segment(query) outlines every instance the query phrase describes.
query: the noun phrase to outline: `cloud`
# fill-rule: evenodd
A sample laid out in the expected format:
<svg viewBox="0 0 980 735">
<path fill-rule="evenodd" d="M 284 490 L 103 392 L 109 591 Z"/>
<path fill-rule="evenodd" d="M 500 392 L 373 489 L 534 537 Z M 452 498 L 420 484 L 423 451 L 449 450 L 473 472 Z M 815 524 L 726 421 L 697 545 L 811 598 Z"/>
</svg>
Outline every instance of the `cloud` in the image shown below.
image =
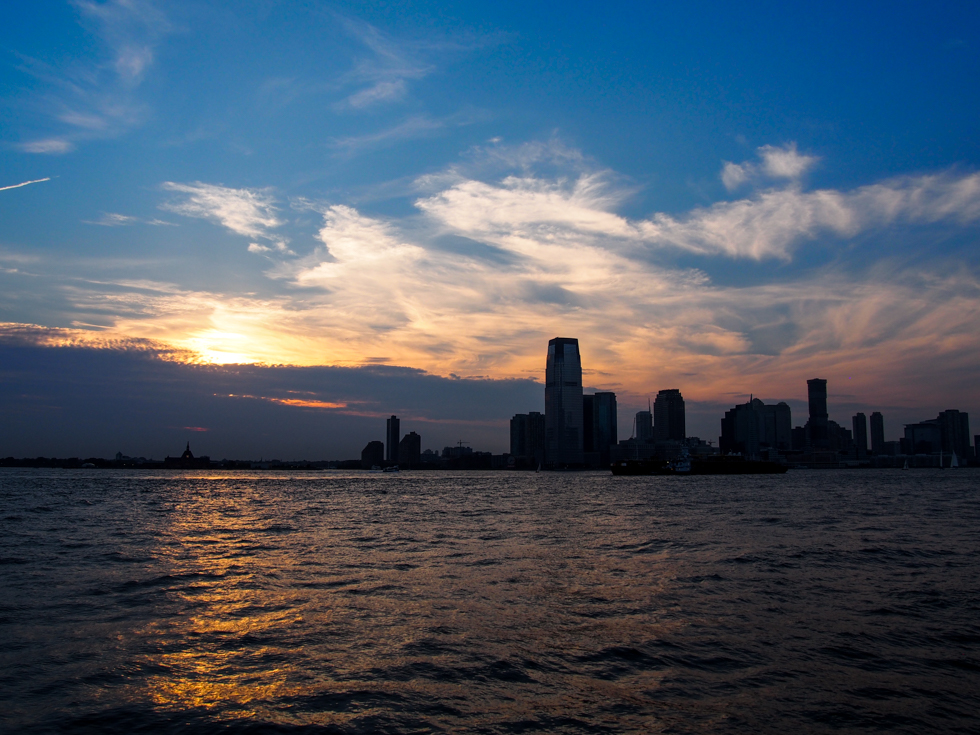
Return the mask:
<svg viewBox="0 0 980 735">
<path fill-rule="evenodd" d="M 819 157 L 800 154 L 794 141 L 782 147 L 767 145 L 758 148 L 757 152 L 761 162 L 757 163 L 747 162 L 740 164 L 724 162 L 721 178 L 727 190 L 732 191 L 748 182 L 765 179 L 785 179 L 797 181 L 819 161 Z"/>
<path fill-rule="evenodd" d="M 342 22 L 348 33 L 355 38 L 371 52 L 371 56 L 361 59 L 343 81 L 350 84 L 369 85 L 350 95 L 344 101 L 344 106 L 356 109 L 362 109 L 381 103 L 395 101 L 402 98 L 406 92 L 406 80 L 422 78 L 435 69 L 418 58 L 419 49 L 411 50 L 408 45 L 399 43 L 373 25 L 349 18 L 342 18 Z"/>
<path fill-rule="evenodd" d="M 346 101 L 348 105 L 354 108 L 361 109 L 377 103 L 397 100 L 405 95 L 406 87 L 403 79 L 398 79 L 391 81 L 381 81 L 373 86 L 363 90 L 348 97 Z"/>
<path fill-rule="evenodd" d="M 90 341 L 82 330 L 49 330 L 28 325 L 0 324 L 0 358 L 5 378 L 0 384 L 0 440 L 6 453 L 21 456 L 113 456 L 118 450 L 127 455 L 159 458 L 182 450 L 190 432 L 208 432 L 194 440 L 194 452 L 216 458 L 356 459 L 369 440 L 384 439 L 384 418 L 394 413 L 401 417 L 403 430 L 420 432 L 424 447 L 438 450 L 465 435 L 477 448 L 499 452 L 508 450 L 508 420 L 513 413 L 544 403 L 539 383 L 531 380 L 450 379 L 407 368 L 381 366 L 313 367 L 243 365 L 224 366 L 195 364 L 176 360 L 166 347 L 146 340 Z"/>
<path fill-rule="evenodd" d="M 143 123 L 149 116 L 148 108 L 138 97 L 138 89 L 154 61 L 154 50 L 164 37 L 173 30 L 165 15 L 149 0 L 109 0 L 105 2 L 75 0 L 71 3 L 79 11 L 79 20 L 98 40 L 96 58 L 74 56 L 63 65 L 52 65 L 23 55 L 21 69 L 35 78 L 27 92 L 34 100 L 32 105 L 63 130 L 48 138 L 29 141 L 19 146 L 24 152 L 54 154 L 70 152 L 83 141 L 116 137 Z"/>
<path fill-rule="evenodd" d="M 592 172 L 571 178 L 545 179 L 528 176 L 508 176 L 496 184 L 455 176 L 430 177 L 424 186 L 441 185 L 441 191 L 416 201 L 416 206 L 452 234 L 493 243 L 524 255 L 543 251 L 567 243 L 589 244 L 603 238 L 606 249 L 639 248 L 650 252 L 667 247 L 706 256 L 719 255 L 757 260 L 776 258 L 789 261 L 799 243 L 823 236 L 846 238 L 897 224 L 924 225 L 946 221 L 964 225 L 980 221 L 980 175 L 946 173 L 895 178 L 849 191 L 827 190 L 805 191 L 794 184 L 755 193 L 751 198 L 721 202 L 677 216 L 657 213 L 646 219 L 627 219 L 614 211 L 632 192 L 614 187 L 607 172 Z M 782 161 L 772 165 L 799 172 L 799 163 Z"/>
<path fill-rule="evenodd" d="M 696 210 L 679 219 L 661 213 L 636 225 L 642 238 L 653 244 L 673 246 L 693 253 L 757 259 L 774 258 L 790 260 L 794 247 L 803 240 L 811 240 L 823 234 L 839 238 L 852 238 L 861 233 L 898 224 L 920 225 L 948 221 L 963 225 L 980 221 L 980 174 L 943 174 L 901 177 L 845 192 L 834 190 L 802 191 L 795 187 L 766 190 L 748 199 L 720 203 Z"/>
<path fill-rule="evenodd" d="M 358 136 L 352 136 L 334 139 L 332 143 L 335 148 L 340 149 L 347 153 L 353 153 L 361 150 L 375 148 L 408 139 L 413 139 L 430 135 L 437 131 L 446 128 L 446 120 L 436 119 L 423 115 L 411 117 L 396 125 L 381 131 Z"/>
<path fill-rule="evenodd" d="M 758 149 L 762 162 L 762 171 L 768 176 L 773 178 L 798 179 L 819 161 L 818 157 L 798 154 L 796 143 L 791 143 L 781 148 L 768 145 L 763 146 Z"/>
<path fill-rule="evenodd" d="M 21 144 L 20 148 L 25 152 L 31 153 L 50 154 L 61 154 L 70 152 L 75 148 L 74 144 L 70 141 L 63 138 L 49 138 L 31 141 Z"/>
<path fill-rule="evenodd" d="M 97 220 L 83 220 L 83 224 L 111 227 L 127 226 L 135 224 L 145 224 L 153 226 L 177 226 L 173 223 L 157 219 L 148 220 L 133 216 L 116 213 L 103 213 L 101 217 Z"/>
<path fill-rule="evenodd" d="M 32 184 L 50 181 L 50 177 L 40 179 L 22 182 L 17 184 L 0 187 L 0 191 L 19 188 Z"/>
<path fill-rule="evenodd" d="M 172 27 L 165 14 L 157 8 L 155 4 L 146 0 L 109 0 L 105 2 L 91 2 L 87 0 L 73 0 L 73 4 L 80 12 L 83 18 L 94 22 L 96 32 L 110 48 L 114 58 L 111 67 L 119 79 L 129 85 L 139 84 L 154 58 L 154 47 L 160 38 L 171 31 Z"/>
<path fill-rule="evenodd" d="M 738 390 L 795 396 L 804 379 L 818 374 L 836 381 L 848 378 L 870 400 L 904 401 L 914 407 L 952 395 L 961 396 L 965 409 L 980 400 L 975 378 L 980 362 L 975 325 L 980 314 L 980 280 L 972 243 L 938 253 L 933 246 L 939 233 L 974 238 L 980 217 L 980 174 L 951 171 L 889 179 L 849 190 L 808 190 L 792 177 L 746 197 L 680 213 L 625 216 L 622 211 L 636 190 L 579 155 L 560 154 L 544 145 L 473 154 L 471 159 L 419 182 L 414 214 L 392 218 L 337 202 L 293 201 L 302 218 L 318 212 L 317 249 L 303 257 L 279 258 L 277 231 L 285 222 L 270 190 L 167 183 L 172 212 L 214 221 L 249 240 L 249 249 L 269 259 L 269 281 L 260 293 L 213 292 L 160 283 L 114 279 L 103 273 L 87 282 L 74 267 L 52 291 L 66 305 L 61 321 L 104 325 L 101 339 L 135 337 L 170 345 L 207 362 L 361 366 L 372 356 L 446 376 L 541 377 L 543 344 L 558 334 L 580 337 L 593 387 L 614 390 L 627 402 L 659 386 L 680 385 L 693 400 L 716 400 Z M 818 269 L 810 258 L 795 258 L 800 247 L 817 238 L 834 265 Z M 750 285 L 732 285 L 727 258 L 739 258 Z M 233 391 L 238 395 L 294 400 L 292 396 L 252 388 Z M 348 398 L 320 395 L 296 399 L 340 404 Z M 771 268 L 772 259 L 797 260 L 792 268 Z M 54 267 L 34 267 L 52 284 Z"/>
<path fill-rule="evenodd" d="M 250 238 L 263 239 L 272 242 L 272 248 L 289 254 L 285 239 L 271 232 L 285 223 L 277 215 L 278 210 L 274 198 L 268 190 L 250 189 L 238 189 L 198 182 L 187 184 L 164 182 L 160 188 L 183 195 L 183 200 L 164 203 L 162 208 L 183 216 L 210 220 L 223 226 L 235 233 Z M 264 252 L 265 247 L 252 243 L 248 249 L 252 252 Z"/>
</svg>

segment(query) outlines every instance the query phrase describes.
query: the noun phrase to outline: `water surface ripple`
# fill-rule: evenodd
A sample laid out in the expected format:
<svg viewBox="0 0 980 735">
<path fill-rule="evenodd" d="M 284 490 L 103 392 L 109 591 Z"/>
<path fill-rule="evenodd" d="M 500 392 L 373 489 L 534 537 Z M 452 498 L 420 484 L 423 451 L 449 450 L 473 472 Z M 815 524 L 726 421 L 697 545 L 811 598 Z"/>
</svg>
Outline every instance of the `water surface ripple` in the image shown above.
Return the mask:
<svg viewBox="0 0 980 735">
<path fill-rule="evenodd" d="M 977 732 L 980 728 L 980 471 L 797 471 L 779 477 L 619 478 L 597 473 L 250 473 L 0 470 L 0 728 L 5 732 L 625 733 L 630 732 Z"/>
</svg>

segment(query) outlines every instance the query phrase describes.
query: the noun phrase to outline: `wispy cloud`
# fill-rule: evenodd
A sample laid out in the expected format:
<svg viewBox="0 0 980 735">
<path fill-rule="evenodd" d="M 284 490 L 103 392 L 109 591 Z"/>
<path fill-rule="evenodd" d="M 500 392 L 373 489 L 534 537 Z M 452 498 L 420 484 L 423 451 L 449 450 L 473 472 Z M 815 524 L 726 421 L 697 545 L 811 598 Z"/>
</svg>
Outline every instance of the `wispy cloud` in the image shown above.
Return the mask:
<svg viewBox="0 0 980 735">
<path fill-rule="evenodd" d="M 154 62 L 154 50 L 164 36 L 173 30 L 165 15 L 150 0 L 109 0 L 105 2 L 73 0 L 72 4 L 79 12 L 80 20 L 101 42 L 103 59 L 73 59 L 71 64 L 60 68 L 23 56 L 22 70 L 34 76 L 42 92 L 36 96 L 36 102 L 63 131 L 57 135 L 25 142 L 20 147 L 25 152 L 47 154 L 68 153 L 82 141 L 117 136 L 142 123 L 148 116 L 148 107 L 137 97 L 137 90 Z"/>
<path fill-rule="evenodd" d="M 272 249 L 288 253 L 287 240 L 271 231 L 282 226 L 285 222 L 276 215 L 279 211 L 274 198 L 269 190 L 247 189 L 238 189 L 198 182 L 187 184 L 165 182 L 161 186 L 164 190 L 177 193 L 183 198 L 160 205 L 163 209 L 188 217 L 206 219 L 217 223 L 238 234 L 248 238 L 266 240 L 272 244 L 272 248 L 254 243 L 248 248 L 253 252 L 262 252 Z"/>
<path fill-rule="evenodd" d="M 50 180 L 50 177 L 40 179 L 22 182 L 17 184 L 0 187 L 0 191 L 14 189 L 30 185 L 32 184 L 45 182 Z"/>
<path fill-rule="evenodd" d="M 83 220 L 83 224 L 111 227 L 127 226 L 137 224 L 144 224 L 154 226 L 176 226 L 175 223 L 168 222 L 157 219 L 153 219 L 149 220 L 133 216 L 114 213 L 103 213 L 101 217 L 97 220 Z"/>
<path fill-rule="evenodd" d="M 75 146 L 72 142 L 64 138 L 45 138 L 26 142 L 20 145 L 21 150 L 28 153 L 49 154 L 63 154 L 74 150 Z"/>
<path fill-rule="evenodd" d="M 487 118 L 486 113 L 478 110 L 468 110 L 440 118 L 434 118 L 427 115 L 414 115 L 395 125 L 379 131 L 358 136 L 351 136 L 333 139 L 330 143 L 340 154 L 349 155 L 365 150 L 380 148 L 406 140 L 422 138 L 437 135 L 440 131 L 450 128 L 466 126 Z"/>
<path fill-rule="evenodd" d="M 345 81 L 349 84 L 362 87 L 344 100 L 343 105 L 355 109 L 362 109 L 381 103 L 398 100 L 406 94 L 406 80 L 420 79 L 433 71 L 434 66 L 421 60 L 417 49 L 411 49 L 410 45 L 399 42 L 373 25 L 350 18 L 341 18 L 346 31 L 370 51 L 370 55 L 359 60 Z"/>
</svg>

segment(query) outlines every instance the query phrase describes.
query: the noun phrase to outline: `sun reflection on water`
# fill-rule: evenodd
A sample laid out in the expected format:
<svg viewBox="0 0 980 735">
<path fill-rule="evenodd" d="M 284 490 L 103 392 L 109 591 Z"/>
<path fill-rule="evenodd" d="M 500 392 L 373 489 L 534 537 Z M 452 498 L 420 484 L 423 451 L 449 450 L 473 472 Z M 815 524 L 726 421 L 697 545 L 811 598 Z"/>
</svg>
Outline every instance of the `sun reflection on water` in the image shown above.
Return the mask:
<svg viewBox="0 0 980 735">
<path fill-rule="evenodd" d="M 650 614 L 667 578 L 650 585 L 636 586 L 639 569 L 624 556 L 621 567 L 606 570 L 555 542 L 568 537 L 568 520 L 558 517 L 534 520 L 545 540 L 528 537 L 503 540 L 504 519 L 482 520 L 469 528 L 460 517 L 423 524 L 424 508 L 409 500 L 338 492 L 327 497 L 288 478 L 262 477 L 262 491 L 246 476 L 218 473 L 188 473 L 158 550 L 167 567 L 166 608 L 138 633 L 150 646 L 144 663 L 146 696 L 160 711 L 202 711 L 222 720 L 243 718 L 297 724 L 339 724 L 383 712 L 397 702 L 452 701 L 452 707 L 431 719 L 451 729 L 463 717 L 474 723 L 526 718 L 539 711 L 557 716 L 574 701 L 609 700 L 636 707 L 637 692 L 657 689 L 663 673 L 639 670 L 610 681 L 568 667 L 566 658 L 588 657 L 611 646 L 635 647 L 677 625 Z M 612 602 L 628 613 L 612 617 L 594 616 L 594 609 Z M 642 564 L 662 566 L 669 561 L 666 554 L 650 554 Z M 404 517 L 392 504 L 407 503 L 412 517 Z M 493 712 L 486 712 L 486 697 L 495 701 Z M 293 494 L 285 505 L 280 493 Z"/>
</svg>

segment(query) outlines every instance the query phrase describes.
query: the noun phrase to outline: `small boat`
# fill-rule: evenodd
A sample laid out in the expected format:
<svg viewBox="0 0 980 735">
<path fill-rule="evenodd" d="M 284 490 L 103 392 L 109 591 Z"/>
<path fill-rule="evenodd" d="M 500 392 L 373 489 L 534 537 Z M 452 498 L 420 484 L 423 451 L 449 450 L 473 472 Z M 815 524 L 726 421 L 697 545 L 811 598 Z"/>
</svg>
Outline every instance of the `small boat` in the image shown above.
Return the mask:
<svg viewBox="0 0 980 735">
<path fill-rule="evenodd" d="M 908 458 L 906 457 L 902 470 L 908 470 L 909 468 L 908 462 Z"/>
<path fill-rule="evenodd" d="M 953 450 L 950 464 L 950 468 L 958 468 L 959 464 L 957 456 Z"/>
<path fill-rule="evenodd" d="M 392 466 L 383 468 L 383 472 L 387 473 L 392 472 L 399 472 L 400 470 L 397 464 Z"/>
</svg>

